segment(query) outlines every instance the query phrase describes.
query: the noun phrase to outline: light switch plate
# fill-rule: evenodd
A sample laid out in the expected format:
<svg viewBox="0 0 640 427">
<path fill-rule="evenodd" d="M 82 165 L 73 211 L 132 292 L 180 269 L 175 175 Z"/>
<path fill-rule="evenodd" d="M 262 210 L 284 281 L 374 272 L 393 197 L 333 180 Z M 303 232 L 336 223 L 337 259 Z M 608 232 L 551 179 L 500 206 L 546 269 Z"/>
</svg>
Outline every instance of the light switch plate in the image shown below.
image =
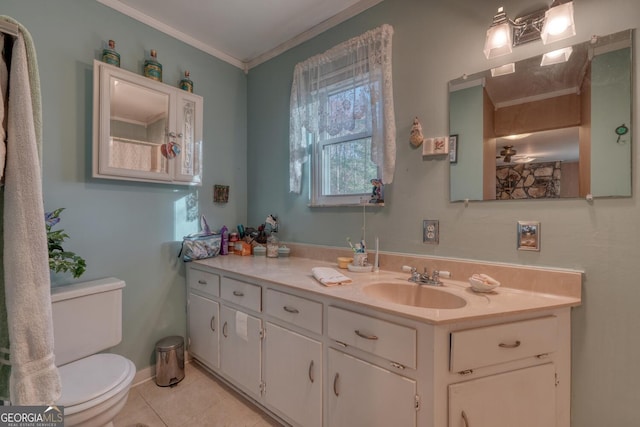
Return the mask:
<svg viewBox="0 0 640 427">
<path fill-rule="evenodd" d="M 439 220 L 423 220 L 423 243 L 432 244 L 439 244 Z"/>
</svg>

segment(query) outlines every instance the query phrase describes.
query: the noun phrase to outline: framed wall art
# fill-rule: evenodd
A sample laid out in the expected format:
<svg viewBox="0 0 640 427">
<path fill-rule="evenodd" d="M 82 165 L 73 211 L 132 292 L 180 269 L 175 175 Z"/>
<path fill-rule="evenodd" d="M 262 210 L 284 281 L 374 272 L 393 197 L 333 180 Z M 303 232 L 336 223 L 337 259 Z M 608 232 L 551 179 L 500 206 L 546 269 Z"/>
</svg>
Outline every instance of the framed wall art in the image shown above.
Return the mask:
<svg viewBox="0 0 640 427">
<path fill-rule="evenodd" d="M 540 222 L 522 221 L 518 221 L 517 230 L 517 249 L 524 251 L 540 251 Z"/>
</svg>

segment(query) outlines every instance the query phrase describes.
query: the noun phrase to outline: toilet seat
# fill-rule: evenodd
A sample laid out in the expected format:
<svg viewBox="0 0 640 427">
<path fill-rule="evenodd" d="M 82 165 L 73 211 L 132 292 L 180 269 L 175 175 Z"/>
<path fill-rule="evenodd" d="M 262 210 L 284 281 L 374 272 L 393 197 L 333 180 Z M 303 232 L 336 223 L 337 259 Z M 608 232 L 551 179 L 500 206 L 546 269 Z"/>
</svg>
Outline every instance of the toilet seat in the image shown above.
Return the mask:
<svg viewBox="0 0 640 427">
<path fill-rule="evenodd" d="M 65 414 L 72 414 L 94 407 L 107 400 L 129 387 L 136 373 L 135 365 L 129 360 L 120 355 L 112 354 L 96 354 L 59 367 L 59 372 L 61 379 L 62 394 L 57 404 L 65 407 Z"/>
</svg>

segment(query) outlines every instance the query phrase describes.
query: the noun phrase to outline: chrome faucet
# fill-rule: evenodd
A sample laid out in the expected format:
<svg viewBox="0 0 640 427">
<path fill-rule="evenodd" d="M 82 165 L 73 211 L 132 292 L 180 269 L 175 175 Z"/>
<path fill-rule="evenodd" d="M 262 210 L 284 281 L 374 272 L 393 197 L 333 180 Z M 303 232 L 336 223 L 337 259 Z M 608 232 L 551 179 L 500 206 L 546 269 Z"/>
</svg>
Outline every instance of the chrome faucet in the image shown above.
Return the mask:
<svg viewBox="0 0 640 427">
<path fill-rule="evenodd" d="M 426 266 L 422 274 L 418 273 L 416 267 L 404 266 L 402 268 L 403 271 L 409 271 L 412 275 L 407 279 L 410 281 L 419 284 L 424 284 L 434 286 L 441 286 L 444 284 L 440 279 L 440 272 L 434 269 L 432 274 L 433 275 L 429 276 Z"/>
</svg>

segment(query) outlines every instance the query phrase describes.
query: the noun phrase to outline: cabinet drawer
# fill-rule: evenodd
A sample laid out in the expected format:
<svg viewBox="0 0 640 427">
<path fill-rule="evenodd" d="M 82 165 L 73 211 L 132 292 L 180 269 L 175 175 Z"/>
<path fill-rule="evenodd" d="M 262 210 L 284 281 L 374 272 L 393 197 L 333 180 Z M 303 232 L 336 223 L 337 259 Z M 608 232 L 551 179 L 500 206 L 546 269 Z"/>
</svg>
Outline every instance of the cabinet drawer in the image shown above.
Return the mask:
<svg viewBox="0 0 640 427">
<path fill-rule="evenodd" d="M 266 313 L 272 316 L 315 333 L 322 334 L 322 304 L 307 299 L 270 289 L 269 288 L 266 293 L 266 298 L 265 309 Z"/>
<path fill-rule="evenodd" d="M 328 307 L 328 336 L 333 339 L 411 368 L 416 368 L 416 330 L 412 328 L 341 309 L 334 307 Z"/>
<path fill-rule="evenodd" d="M 557 318 L 553 316 L 540 318 L 453 332 L 451 334 L 451 345 L 450 370 L 456 372 L 498 364 L 556 351 L 557 343 Z"/>
<path fill-rule="evenodd" d="M 190 267 L 188 270 L 188 282 L 190 289 L 215 297 L 219 297 L 219 292 L 220 276 L 216 274 L 200 270 Z"/>
<path fill-rule="evenodd" d="M 257 285 L 223 276 L 221 286 L 221 295 L 223 299 L 238 305 L 257 312 L 261 312 L 261 287 Z"/>
</svg>

